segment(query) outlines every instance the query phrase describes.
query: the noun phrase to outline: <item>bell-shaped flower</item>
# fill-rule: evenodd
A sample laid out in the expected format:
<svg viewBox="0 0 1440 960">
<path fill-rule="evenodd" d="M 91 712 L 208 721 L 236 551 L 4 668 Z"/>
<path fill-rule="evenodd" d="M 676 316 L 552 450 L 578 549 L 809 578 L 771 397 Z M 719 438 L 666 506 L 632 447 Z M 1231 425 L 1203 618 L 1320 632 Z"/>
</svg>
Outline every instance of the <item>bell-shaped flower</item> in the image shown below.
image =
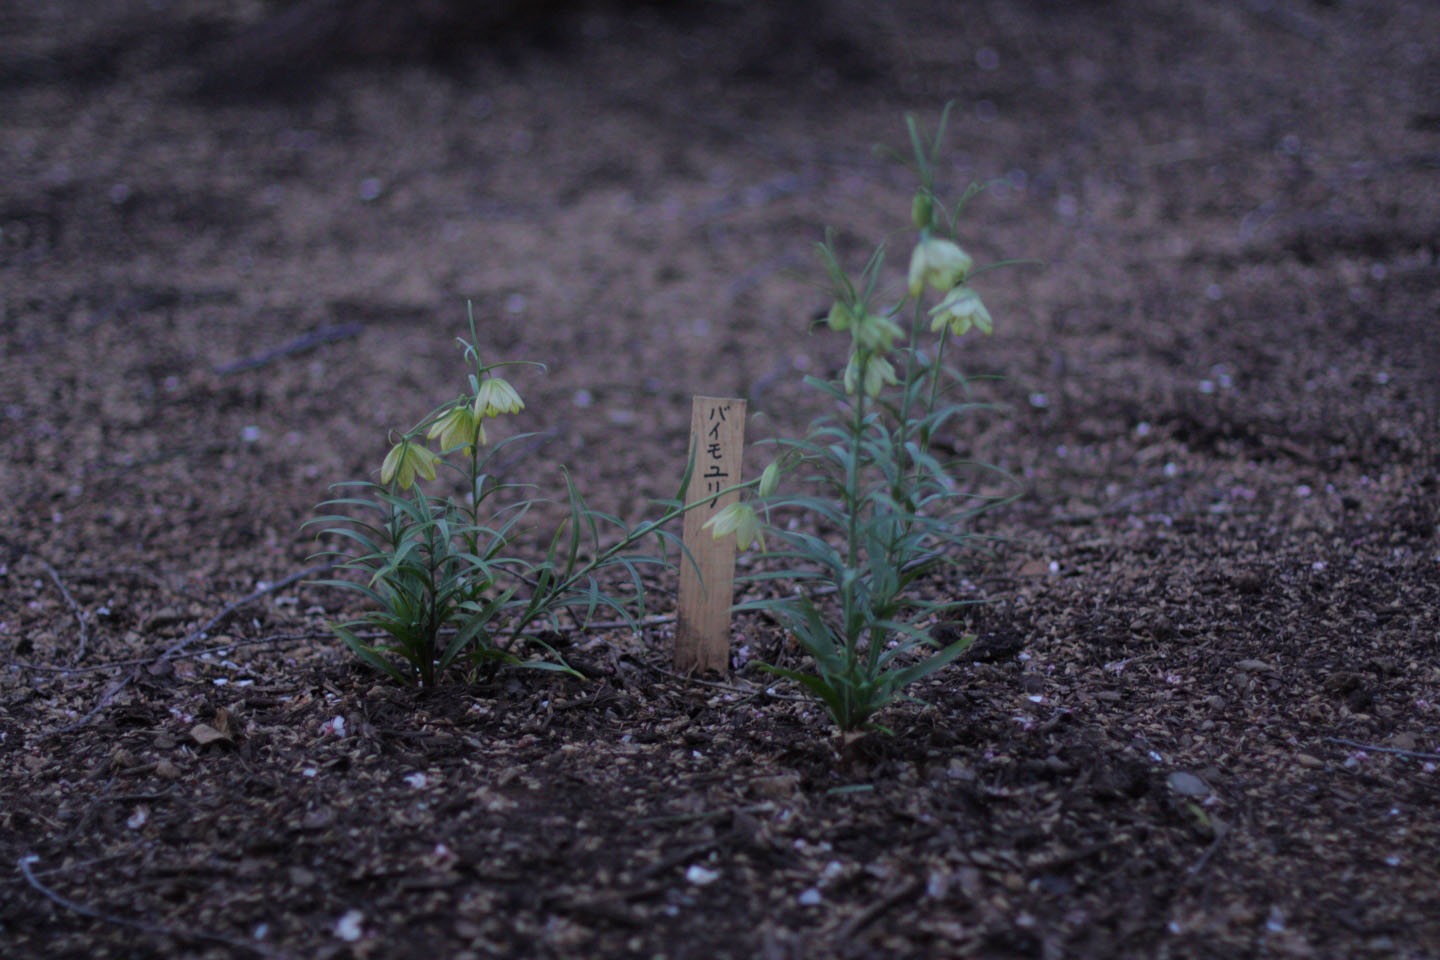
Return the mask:
<svg viewBox="0 0 1440 960">
<path fill-rule="evenodd" d="M 870 355 L 865 365 L 863 386 L 867 396 L 876 397 L 886 384 L 897 385 L 898 381 L 894 368 L 883 356 Z M 855 394 L 859 383 L 860 374 L 858 361 L 859 353 L 855 352 L 851 356 L 843 375 L 844 390 L 849 394 Z"/>
<path fill-rule="evenodd" d="M 956 336 L 963 335 L 973 326 L 988 335 L 993 329 L 991 316 L 976 292 L 969 286 L 961 285 L 953 288 L 939 304 L 930 310 L 932 318 L 932 331 L 938 332 L 947 325 Z"/>
<path fill-rule="evenodd" d="M 850 307 L 843 302 L 836 300 L 833 305 L 826 319 L 829 326 L 837 332 L 842 332 L 850 328 L 854 318 Z"/>
<path fill-rule="evenodd" d="M 703 525 L 702 529 L 711 528 L 714 539 L 718 540 L 733 533 L 736 537 L 736 542 L 739 549 L 748 549 L 752 543 L 758 542 L 761 550 L 765 549 L 762 531 L 763 525 L 752 507 L 748 503 L 736 501 L 723 508 Z"/>
<path fill-rule="evenodd" d="M 415 481 L 417 474 L 430 482 L 435 479 L 438 457 L 427 448 L 406 438 L 393 446 L 382 463 L 381 476 L 381 484 L 389 484 L 393 478 L 401 490 L 409 489 Z"/>
<path fill-rule="evenodd" d="M 471 456 L 476 443 L 483 445 L 487 442 L 483 425 L 468 404 L 462 404 L 455 407 L 433 423 L 426 435 L 431 438 L 439 438 L 441 450 L 448 451 L 463 445 L 464 456 Z"/>
<path fill-rule="evenodd" d="M 919 296 L 926 283 L 941 292 L 948 291 L 956 284 L 965 280 L 973 265 L 972 258 L 952 241 L 932 236 L 926 233 L 914 248 L 910 262 L 908 278 L 909 291 L 912 296 Z"/>
<path fill-rule="evenodd" d="M 474 417 L 478 421 L 486 417 L 495 417 L 502 413 L 517 413 L 525 407 L 519 395 L 511 385 L 502 378 L 490 376 L 481 383 L 477 392 L 474 408 Z"/>
<path fill-rule="evenodd" d="M 884 353 L 892 349 L 895 338 L 903 338 L 904 332 L 890 317 L 877 315 L 867 311 L 861 313 L 857 319 L 853 329 L 853 338 L 858 347 L 872 353 Z"/>
</svg>

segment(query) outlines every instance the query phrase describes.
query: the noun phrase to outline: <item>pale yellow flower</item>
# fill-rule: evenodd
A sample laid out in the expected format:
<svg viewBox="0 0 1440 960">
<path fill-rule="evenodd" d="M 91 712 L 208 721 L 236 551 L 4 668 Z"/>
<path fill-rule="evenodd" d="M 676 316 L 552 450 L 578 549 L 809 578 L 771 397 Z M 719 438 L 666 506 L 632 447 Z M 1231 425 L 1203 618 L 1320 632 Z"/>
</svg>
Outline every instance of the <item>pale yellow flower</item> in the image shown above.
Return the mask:
<svg viewBox="0 0 1440 960">
<path fill-rule="evenodd" d="M 866 394 L 872 397 L 877 396 L 886 384 L 897 385 L 898 381 L 894 368 L 885 358 L 878 356 L 870 356 L 865 368 L 864 389 Z M 846 393 L 855 394 L 859 377 L 858 360 L 858 353 L 852 353 L 843 376 L 843 382 Z"/>
<path fill-rule="evenodd" d="M 765 549 L 762 531 L 763 525 L 751 506 L 744 502 L 736 502 L 726 506 L 704 524 L 702 528 L 712 528 L 713 539 L 718 540 L 733 533 L 736 537 L 737 548 L 745 550 L 758 541 L 761 551 Z"/>
<path fill-rule="evenodd" d="M 850 328 L 853 321 L 853 313 L 847 304 L 837 300 L 833 304 L 827 318 L 828 325 L 837 332 L 842 332 Z"/>
<path fill-rule="evenodd" d="M 438 457 L 428 449 L 410 440 L 403 440 L 391 449 L 384 460 L 381 471 L 381 484 L 389 484 L 394 477 L 400 489 L 405 490 L 412 486 L 417 474 L 429 481 L 435 480 Z"/>
<path fill-rule="evenodd" d="M 502 378 L 492 376 L 483 381 L 478 389 L 474 406 L 474 416 L 477 421 L 487 417 L 495 417 L 502 413 L 517 413 L 524 408 L 524 404 L 516 390 Z"/>
<path fill-rule="evenodd" d="M 867 311 L 862 313 L 857 320 L 853 332 L 854 341 L 860 348 L 875 353 L 884 353 L 892 349 L 894 340 L 904 336 L 904 332 L 891 318 L 872 314 Z"/>
<path fill-rule="evenodd" d="M 453 408 L 430 427 L 427 436 L 431 438 L 439 438 L 442 451 L 447 451 L 463 444 L 464 456 L 472 456 L 474 443 L 484 445 L 487 441 L 482 422 L 477 420 L 470 406 L 462 404 Z"/>
<path fill-rule="evenodd" d="M 937 332 L 947 325 L 956 336 L 963 335 L 973 326 L 988 335 L 993 329 L 991 316 L 978 295 L 972 288 L 963 285 L 954 287 L 939 304 L 930 311 L 932 318 L 932 331 Z"/>
<path fill-rule="evenodd" d="M 909 268 L 908 281 L 911 296 L 919 296 L 926 283 L 942 293 L 949 290 L 956 284 L 965 280 L 973 264 L 972 258 L 952 241 L 931 236 L 927 232 L 913 250 Z"/>
</svg>

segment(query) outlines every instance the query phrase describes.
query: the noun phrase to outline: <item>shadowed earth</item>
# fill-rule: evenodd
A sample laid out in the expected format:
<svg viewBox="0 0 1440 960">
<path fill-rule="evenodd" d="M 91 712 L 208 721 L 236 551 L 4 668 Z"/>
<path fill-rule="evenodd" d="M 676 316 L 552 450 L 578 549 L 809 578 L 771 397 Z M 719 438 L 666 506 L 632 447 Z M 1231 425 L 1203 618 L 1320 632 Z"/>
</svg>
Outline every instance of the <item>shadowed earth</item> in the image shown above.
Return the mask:
<svg viewBox="0 0 1440 960">
<path fill-rule="evenodd" d="M 564 3 L 464 17 L 438 0 L 395 22 L 390 4 L 16 3 L 0 11 L 0 924 L 5 956 L 580 957 L 1432 957 L 1439 955 L 1440 551 L 1436 413 L 1440 392 L 1440 6 L 1423 2 L 818 3 L 763 11 L 726 3 Z M 978 519 L 976 551 L 922 587 L 933 596 L 987 601 L 937 633 L 979 632 L 973 658 L 935 676 L 880 718 L 893 733 L 839 738 L 818 709 L 747 664 L 803 662 L 769 621 L 736 617 L 734 672 L 708 684 L 669 674 L 671 576 L 656 578 L 645 635 L 601 624 L 559 638 L 585 681 L 521 670 L 419 692 L 390 684 L 346 656 L 325 625 L 361 611 L 352 597 L 302 582 L 318 543 L 299 527 L 334 482 L 374 474 L 387 441 L 464 385 L 455 341 L 472 302 L 484 350 L 549 366 L 514 378 L 528 404 L 504 476 L 560 495 L 565 465 L 596 507 L 636 519 L 673 490 L 685 457 L 692 393 L 747 397 L 753 438 L 801 431 L 821 405 L 800 378 L 839 372 L 847 342 L 809 324 L 828 304 L 811 250 L 827 225 L 857 268 L 880 238 L 904 264 L 912 176 L 871 146 L 904 147 L 904 113 L 929 121 L 956 101 L 940 181 L 951 196 L 984 181 L 958 232 L 977 260 L 1039 259 L 976 277 L 997 331 L 967 338 L 959 362 L 993 410 L 956 425 L 947 447 L 1023 478 L 1025 496 Z"/>
</svg>

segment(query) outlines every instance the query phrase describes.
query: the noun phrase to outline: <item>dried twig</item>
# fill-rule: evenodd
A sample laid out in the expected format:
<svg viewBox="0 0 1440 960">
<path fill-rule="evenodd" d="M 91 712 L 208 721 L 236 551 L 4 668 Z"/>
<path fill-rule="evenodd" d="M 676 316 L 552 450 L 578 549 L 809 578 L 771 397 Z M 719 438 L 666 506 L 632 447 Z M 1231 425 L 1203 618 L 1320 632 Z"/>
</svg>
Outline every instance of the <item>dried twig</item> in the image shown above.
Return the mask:
<svg viewBox="0 0 1440 960">
<path fill-rule="evenodd" d="M 615 620 L 611 621 L 602 621 L 576 622 L 574 629 L 618 629 L 631 627 L 633 623 L 623 620 Z M 677 619 L 674 614 L 649 617 L 636 623 L 642 628 L 672 623 Z"/>
<path fill-rule="evenodd" d="M 644 661 L 635 661 L 652 671 L 677 681 L 718 689 L 729 692 L 741 694 L 748 698 L 763 697 L 779 700 L 788 700 L 800 702 L 808 702 L 808 698 L 768 692 L 767 687 L 745 687 L 714 681 L 710 681 L 673 672 Z"/>
<path fill-rule="evenodd" d="M 1342 738 L 1326 737 L 1328 741 L 1371 752 L 1384 753 L 1406 757 L 1414 759 L 1430 761 L 1440 761 L 1440 753 L 1432 753 L 1413 751 L 1368 744 Z"/>
<path fill-rule="evenodd" d="M 328 572 L 339 565 L 335 562 L 330 562 L 303 570 L 253 592 L 245 597 L 226 605 L 222 610 L 200 627 L 193 631 L 148 662 L 157 663 L 175 658 L 195 640 L 205 635 L 240 608 L 262 597 L 282 589 L 296 582 Z M 122 690 L 139 677 L 140 669 L 138 665 L 109 688 L 94 707 L 76 722 L 44 734 L 41 739 L 78 729 L 95 717 Z"/>
<path fill-rule="evenodd" d="M 258 368 L 283 357 L 310 349 L 323 344 L 355 336 L 363 331 L 364 325 L 360 323 L 349 323 L 333 326 L 323 326 L 297 337 L 278 347 L 240 360 L 214 367 L 213 372 L 219 375 L 226 375 Z"/>
<path fill-rule="evenodd" d="M 905 901 L 913 898 L 919 894 L 925 885 L 920 877 L 914 877 L 908 883 L 884 898 L 861 911 L 840 927 L 836 935 L 836 941 L 840 943 L 848 943 L 856 934 L 876 920 L 882 915 Z"/>
<path fill-rule="evenodd" d="M 50 672 L 68 675 L 78 673 L 100 671 L 130 666 L 151 664 L 168 659 L 178 659 L 178 656 L 167 656 L 163 654 L 158 659 L 154 655 L 103 662 L 80 667 L 61 667 L 10 660 L 0 660 L 0 664 L 38 672 Z M 223 654 L 234 648 L 292 641 L 326 639 L 328 634 L 303 633 L 299 634 L 281 634 L 237 640 L 187 653 L 188 656 L 203 656 L 207 654 Z"/>
<path fill-rule="evenodd" d="M 704 854 L 707 854 L 716 848 L 728 842 L 728 838 L 721 837 L 703 841 L 685 848 L 658 861 L 638 871 L 635 880 L 642 882 L 648 880 L 673 868 Z"/>
<path fill-rule="evenodd" d="M 1210 861 L 1230 832 L 1231 827 L 1214 824 L 1214 835 L 1212 841 L 1198 860 L 1186 870 L 1192 876 L 1198 875 Z"/>
<path fill-rule="evenodd" d="M 762 803 L 700 812 L 659 816 L 639 819 L 631 822 L 636 826 L 660 824 L 681 823 L 719 819 L 739 813 L 750 814 L 774 811 L 775 803 L 767 801 Z"/>
<path fill-rule="evenodd" d="M 1324 47 L 1327 39 L 1324 30 L 1319 24 L 1297 12 L 1272 0 L 1245 0 L 1243 5 L 1255 17 L 1305 40 L 1317 46 Z"/>
<path fill-rule="evenodd" d="M 280 590 L 302 580 L 328 572 L 339 565 L 333 561 L 300 571 L 255 591 L 243 598 L 226 605 L 222 610 L 203 625 L 169 647 L 156 660 L 171 659 L 196 639 L 202 637 L 240 608 L 262 597 Z"/>
<path fill-rule="evenodd" d="M 40 858 L 32 854 L 19 858 L 18 865 L 27 883 L 38 892 L 59 906 L 86 917 L 107 923 L 137 929 L 150 934 L 184 940 L 199 940 L 218 943 L 266 957 L 279 958 L 287 955 L 251 941 L 210 933 L 186 931 L 159 924 L 153 924 L 105 913 L 63 897 L 41 883 L 29 866 Z"/>
<path fill-rule="evenodd" d="M 88 628 L 85 616 L 54 567 L 40 558 L 40 563 L 45 569 L 60 591 L 66 602 L 79 623 L 80 635 L 78 648 L 71 662 L 78 663 L 85 655 L 88 637 Z"/>
</svg>

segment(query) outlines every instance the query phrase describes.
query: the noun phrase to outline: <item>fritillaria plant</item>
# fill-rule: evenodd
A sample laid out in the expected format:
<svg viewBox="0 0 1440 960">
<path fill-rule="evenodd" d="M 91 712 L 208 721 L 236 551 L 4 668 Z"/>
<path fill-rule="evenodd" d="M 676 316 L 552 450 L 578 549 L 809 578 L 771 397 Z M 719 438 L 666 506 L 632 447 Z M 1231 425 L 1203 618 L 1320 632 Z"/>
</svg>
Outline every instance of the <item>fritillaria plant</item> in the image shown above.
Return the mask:
<svg viewBox="0 0 1440 960">
<path fill-rule="evenodd" d="M 744 602 L 736 609 L 763 610 L 775 617 L 809 654 L 812 669 L 765 668 L 798 683 L 822 703 L 842 730 L 859 729 L 910 685 L 953 662 L 974 639 L 971 635 L 939 647 L 926 629 L 931 619 L 964 601 L 923 600 L 914 589 L 917 579 L 953 562 L 975 536 L 968 520 L 996 500 L 956 482 L 958 464 L 938 458 L 931 442 L 938 431 L 985 405 L 967 400 L 966 379 L 945 362 L 953 344 L 972 330 L 991 333 L 993 319 L 973 286 L 973 260 L 952 237 L 964 203 L 979 190 L 973 185 L 951 211 L 942 206 L 934 190 L 934 171 L 944 119 L 930 144 L 923 143 L 913 119 L 908 122 L 920 182 L 910 217 L 916 231 L 901 301 L 891 308 L 877 306 L 886 251 L 882 244 L 855 278 L 846 271 L 829 239 L 817 246 L 834 298 L 825 322 L 833 332 L 850 336 L 849 359 L 837 380 L 805 379 L 833 401 L 835 412 L 815 420 L 804 439 L 777 439 L 780 453 L 761 476 L 752 499 L 735 503 L 710 521 L 714 536 L 736 535 L 742 549 L 768 536 L 780 545 L 762 556 L 771 563 L 751 581 L 779 580 L 796 585 L 795 593 Z M 764 522 L 775 515 L 809 514 L 814 523 L 797 525 Z M 794 492 L 778 492 L 787 476 Z"/>
</svg>

